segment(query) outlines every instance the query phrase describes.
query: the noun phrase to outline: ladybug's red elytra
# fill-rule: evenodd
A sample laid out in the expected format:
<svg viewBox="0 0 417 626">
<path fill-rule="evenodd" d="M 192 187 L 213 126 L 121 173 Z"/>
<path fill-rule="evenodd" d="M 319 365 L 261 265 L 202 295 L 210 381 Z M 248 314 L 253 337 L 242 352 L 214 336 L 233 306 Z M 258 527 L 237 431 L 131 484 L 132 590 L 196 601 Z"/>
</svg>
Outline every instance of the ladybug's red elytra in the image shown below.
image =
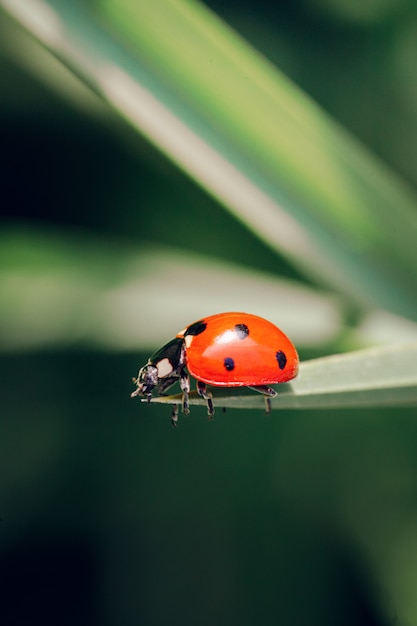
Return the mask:
<svg viewBox="0 0 417 626">
<path fill-rule="evenodd" d="M 212 395 L 206 388 L 207 384 L 218 387 L 237 387 L 246 386 L 264 395 L 266 402 L 266 411 L 270 411 L 270 398 L 276 396 L 276 391 L 267 385 L 289 381 L 297 376 L 299 360 L 296 349 L 288 337 L 276 326 L 263 318 L 247 313 L 229 312 L 210 316 L 194 322 L 178 333 L 176 337 L 151 356 L 145 366 L 140 369 L 137 378 L 133 380 L 137 387 L 132 396 L 146 396 L 150 403 L 154 387 L 160 396 L 178 380 L 182 391 L 182 410 L 185 415 L 189 413 L 190 374 L 197 380 L 197 391 L 207 402 L 208 416 L 212 418 L 214 411 Z M 172 416 L 172 424 L 176 426 L 178 419 L 178 407 L 174 405 Z"/>
</svg>

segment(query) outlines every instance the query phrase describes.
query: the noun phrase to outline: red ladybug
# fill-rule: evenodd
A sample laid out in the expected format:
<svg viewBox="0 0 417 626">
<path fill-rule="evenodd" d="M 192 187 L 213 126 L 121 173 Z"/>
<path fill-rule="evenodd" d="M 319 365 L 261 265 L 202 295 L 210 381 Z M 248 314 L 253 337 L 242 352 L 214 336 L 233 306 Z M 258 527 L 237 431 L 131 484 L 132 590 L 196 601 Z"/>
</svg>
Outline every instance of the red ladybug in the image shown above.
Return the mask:
<svg viewBox="0 0 417 626">
<path fill-rule="evenodd" d="M 246 386 L 265 395 L 266 411 L 270 411 L 270 398 L 276 396 L 276 391 L 267 385 L 289 381 L 297 376 L 299 360 L 296 349 L 287 336 L 271 322 L 251 314 L 230 312 L 210 316 L 193 323 L 178 333 L 176 337 L 151 356 L 146 365 L 139 370 L 138 377 L 134 381 L 137 387 L 132 396 L 146 396 L 149 403 L 155 386 L 160 396 L 178 380 L 183 394 L 182 411 L 186 414 L 190 413 L 188 396 L 190 389 L 189 374 L 197 379 L 197 391 L 207 402 L 209 418 L 213 416 L 214 410 L 211 393 L 206 389 L 206 384 L 218 387 L 237 387 Z M 178 407 L 174 405 L 172 420 L 174 427 L 178 419 Z"/>
</svg>

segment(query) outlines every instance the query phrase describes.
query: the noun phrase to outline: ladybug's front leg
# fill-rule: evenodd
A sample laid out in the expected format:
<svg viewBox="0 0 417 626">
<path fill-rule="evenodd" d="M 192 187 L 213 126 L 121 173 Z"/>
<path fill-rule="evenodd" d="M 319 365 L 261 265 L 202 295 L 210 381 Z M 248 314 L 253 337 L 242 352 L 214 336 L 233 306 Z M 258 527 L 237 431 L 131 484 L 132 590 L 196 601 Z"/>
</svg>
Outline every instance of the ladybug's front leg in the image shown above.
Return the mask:
<svg viewBox="0 0 417 626">
<path fill-rule="evenodd" d="M 212 394 L 206 390 L 206 384 L 200 381 L 197 381 L 197 391 L 199 395 L 207 401 L 207 407 L 209 419 L 212 419 L 214 414 L 214 408 L 212 398 Z"/>
<path fill-rule="evenodd" d="M 176 428 L 178 424 L 178 405 L 176 404 L 174 404 L 172 410 L 171 419 L 171 423 L 174 428 Z"/>
<path fill-rule="evenodd" d="M 183 394 L 182 397 L 182 411 L 184 414 L 188 415 L 190 411 L 189 406 L 189 402 L 190 382 L 189 377 L 185 369 L 182 369 L 180 373 L 180 387 Z"/>
</svg>

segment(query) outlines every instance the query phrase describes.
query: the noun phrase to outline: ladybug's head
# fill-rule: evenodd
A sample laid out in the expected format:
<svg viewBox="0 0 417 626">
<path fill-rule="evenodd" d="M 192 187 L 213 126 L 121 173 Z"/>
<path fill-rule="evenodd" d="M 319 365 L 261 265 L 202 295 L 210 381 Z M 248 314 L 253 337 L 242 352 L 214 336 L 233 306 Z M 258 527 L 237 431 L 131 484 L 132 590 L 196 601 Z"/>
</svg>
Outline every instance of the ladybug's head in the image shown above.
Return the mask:
<svg viewBox="0 0 417 626">
<path fill-rule="evenodd" d="M 165 345 L 150 357 L 145 365 L 140 369 L 137 378 L 132 381 L 137 385 L 137 389 L 131 394 L 132 397 L 139 396 L 146 396 L 148 401 L 151 402 L 152 392 L 156 386 L 159 394 L 160 395 L 175 383 L 179 379 L 184 366 L 184 342 L 182 338 L 176 337 Z"/>
<path fill-rule="evenodd" d="M 147 395 L 149 402 L 151 397 L 152 391 L 159 381 L 157 367 L 154 365 L 149 363 L 143 367 L 139 371 L 138 376 L 133 382 L 137 385 L 137 389 L 131 394 L 132 397 L 137 396 L 142 396 Z"/>
</svg>

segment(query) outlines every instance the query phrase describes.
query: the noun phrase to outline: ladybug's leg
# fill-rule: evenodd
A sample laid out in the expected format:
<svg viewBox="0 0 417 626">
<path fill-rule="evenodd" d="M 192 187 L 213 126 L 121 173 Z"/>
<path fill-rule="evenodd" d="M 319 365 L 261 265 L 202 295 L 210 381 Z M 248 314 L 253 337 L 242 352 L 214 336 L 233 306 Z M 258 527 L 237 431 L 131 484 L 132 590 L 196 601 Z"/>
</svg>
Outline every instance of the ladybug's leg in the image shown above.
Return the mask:
<svg viewBox="0 0 417 626">
<path fill-rule="evenodd" d="M 189 402 L 190 382 L 189 377 L 185 369 L 182 369 L 180 373 L 180 388 L 183 393 L 182 400 L 182 412 L 187 415 L 190 413 L 189 407 Z"/>
<path fill-rule="evenodd" d="M 178 405 L 176 404 L 174 404 L 172 410 L 171 419 L 171 423 L 174 428 L 176 428 L 178 424 Z"/>
<path fill-rule="evenodd" d="M 273 397 L 277 396 L 277 392 L 273 389 L 272 388 L 265 385 L 261 385 L 259 386 L 249 386 L 249 388 L 260 393 L 264 395 L 265 401 L 265 409 L 266 413 L 270 413 L 271 411 L 271 397 Z"/>
<path fill-rule="evenodd" d="M 165 392 L 178 381 L 178 376 L 170 376 L 160 380 L 157 387 L 158 393 L 160 396 L 165 395 Z"/>
<path fill-rule="evenodd" d="M 212 394 L 206 390 L 206 384 L 200 381 L 197 381 L 197 391 L 199 395 L 207 401 L 207 407 L 209 419 L 212 419 L 214 414 L 214 408 L 212 398 Z"/>
</svg>

